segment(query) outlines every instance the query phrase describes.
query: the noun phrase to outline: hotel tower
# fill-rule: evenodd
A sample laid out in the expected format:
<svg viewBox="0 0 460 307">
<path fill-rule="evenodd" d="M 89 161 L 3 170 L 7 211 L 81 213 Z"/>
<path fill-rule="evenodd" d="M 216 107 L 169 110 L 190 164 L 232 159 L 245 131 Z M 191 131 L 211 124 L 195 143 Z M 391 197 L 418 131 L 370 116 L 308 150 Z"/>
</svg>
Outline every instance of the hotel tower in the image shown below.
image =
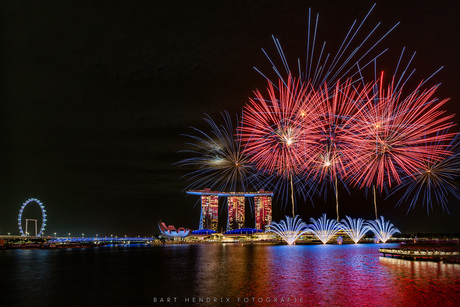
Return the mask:
<svg viewBox="0 0 460 307">
<path fill-rule="evenodd" d="M 210 189 L 205 189 L 204 193 L 201 197 L 201 222 L 200 229 L 211 229 L 217 231 L 218 229 L 218 197 L 215 192 L 211 192 Z M 205 193 L 210 192 L 210 195 Z"/>
<path fill-rule="evenodd" d="M 272 197 L 263 195 L 264 196 L 256 196 L 254 197 L 255 209 L 255 223 L 256 229 L 263 230 L 265 230 L 265 227 L 271 223 L 272 219 Z M 259 191 L 259 193 L 263 193 L 263 191 Z"/>
<path fill-rule="evenodd" d="M 232 230 L 244 228 L 245 224 L 245 196 L 231 196 L 231 195 L 227 197 L 228 207 L 228 230 Z"/>
</svg>

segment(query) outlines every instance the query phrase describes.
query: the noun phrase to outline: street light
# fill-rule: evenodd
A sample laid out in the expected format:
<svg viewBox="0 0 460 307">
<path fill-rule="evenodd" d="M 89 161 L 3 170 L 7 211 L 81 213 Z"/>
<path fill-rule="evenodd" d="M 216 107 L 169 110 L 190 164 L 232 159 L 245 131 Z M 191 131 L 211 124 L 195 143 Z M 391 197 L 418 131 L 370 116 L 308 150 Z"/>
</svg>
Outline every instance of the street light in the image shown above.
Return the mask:
<svg viewBox="0 0 460 307">
<path fill-rule="evenodd" d="M 54 237 L 56 237 L 57 233 L 55 231 L 54 233 Z"/>
</svg>

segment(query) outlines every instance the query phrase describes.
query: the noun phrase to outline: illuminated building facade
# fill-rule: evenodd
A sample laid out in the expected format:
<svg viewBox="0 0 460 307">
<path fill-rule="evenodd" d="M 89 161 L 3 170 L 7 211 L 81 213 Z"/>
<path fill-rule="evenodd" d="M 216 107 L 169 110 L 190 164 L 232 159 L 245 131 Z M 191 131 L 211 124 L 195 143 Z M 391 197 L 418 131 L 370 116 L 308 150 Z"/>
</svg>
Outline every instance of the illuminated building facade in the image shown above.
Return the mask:
<svg viewBox="0 0 460 307">
<path fill-rule="evenodd" d="M 245 196 L 228 196 L 227 200 L 228 204 L 228 230 L 232 230 L 244 228 L 245 222 Z"/>
<path fill-rule="evenodd" d="M 264 231 L 266 226 L 270 224 L 272 220 L 272 200 L 273 192 L 264 191 L 262 190 L 258 192 L 225 192 L 211 191 L 209 188 L 204 190 L 187 191 L 186 194 L 197 195 L 201 196 L 201 213 L 199 229 L 211 229 L 217 231 L 218 229 L 218 197 L 227 197 L 228 203 L 228 209 L 227 230 L 233 230 L 240 229 L 245 227 L 245 197 L 255 197 L 256 229 Z"/>
<path fill-rule="evenodd" d="M 218 196 L 214 194 L 217 192 L 211 192 L 210 189 L 205 189 L 204 193 L 201 197 L 201 218 L 200 229 L 209 229 L 217 231 L 218 227 Z M 205 193 L 209 191 L 209 194 Z"/>
<path fill-rule="evenodd" d="M 265 227 L 271 223 L 272 219 L 272 197 L 270 196 L 263 195 L 261 196 L 255 196 L 254 202 L 255 204 L 255 219 L 256 229 L 263 230 L 265 230 Z M 264 191 L 259 191 L 262 192 Z"/>
</svg>

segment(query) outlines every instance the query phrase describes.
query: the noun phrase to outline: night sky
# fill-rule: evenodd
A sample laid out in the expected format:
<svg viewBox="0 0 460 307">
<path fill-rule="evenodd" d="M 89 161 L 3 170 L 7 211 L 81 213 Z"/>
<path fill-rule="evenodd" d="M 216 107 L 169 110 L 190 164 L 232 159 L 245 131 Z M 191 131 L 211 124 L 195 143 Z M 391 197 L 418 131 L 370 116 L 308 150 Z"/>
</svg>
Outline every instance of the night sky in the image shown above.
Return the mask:
<svg viewBox="0 0 460 307">
<path fill-rule="evenodd" d="M 203 118 L 207 114 L 217 120 L 224 109 L 238 114 L 256 88 L 265 89 L 266 81 L 253 67 L 272 75 L 271 66 L 260 48 L 277 55 L 270 35 L 278 37 L 291 64 L 305 55 L 308 8 L 320 14 L 318 41 L 326 40 L 331 52 L 341 43 L 354 19 L 361 20 L 372 6 L 373 1 L 100 1 L 4 1 L 0 4 L 1 76 L 1 140 L 0 233 L 18 233 L 16 222 L 18 210 L 27 198 L 36 197 L 44 203 L 48 213 L 47 233 L 101 235 L 148 235 L 158 233 L 157 222 L 160 218 L 170 225 L 198 228 L 199 208 L 195 206 L 197 197 L 185 195 L 186 180 L 181 178 L 186 172 L 173 163 L 188 157 L 180 152 L 188 139 L 180 134 L 191 133 L 190 126 L 206 129 Z M 381 43 L 381 49 L 390 48 L 379 63 L 381 69 L 393 69 L 404 45 L 410 53 L 418 51 L 411 67 L 418 68 L 413 78 L 417 81 L 427 77 L 441 66 L 446 67 L 432 79 L 430 85 L 443 83 L 436 96 L 451 99 L 445 108 L 451 113 L 459 113 L 459 22 L 457 1 L 387 1 L 378 1 L 365 26 L 370 27 L 381 21 L 381 34 L 400 21 L 400 25 Z M 406 215 L 407 207 L 394 208 L 396 198 L 379 198 L 379 211 L 404 232 L 460 232 L 460 201 L 453 199 L 449 202 L 450 216 L 437 206 L 429 216 L 421 205 Z M 374 218 L 372 199 L 365 199 L 362 191 L 354 191 L 350 197 L 341 191 L 341 214 L 355 217 Z M 299 203 L 301 217 L 306 220 L 326 212 L 330 218 L 336 217 L 332 194 L 329 202 Z M 275 204 L 274 220 L 282 219 L 284 212 Z"/>
</svg>

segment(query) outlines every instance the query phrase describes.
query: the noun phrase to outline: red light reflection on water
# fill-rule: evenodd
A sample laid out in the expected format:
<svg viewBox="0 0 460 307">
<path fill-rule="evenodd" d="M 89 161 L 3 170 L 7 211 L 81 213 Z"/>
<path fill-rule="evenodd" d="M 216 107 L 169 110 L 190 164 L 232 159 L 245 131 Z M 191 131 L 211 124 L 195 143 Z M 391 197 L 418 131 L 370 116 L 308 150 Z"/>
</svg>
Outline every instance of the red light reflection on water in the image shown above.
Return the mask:
<svg viewBox="0 0 460 307">
<path fill-rule="evenodd" d="M 399 283 L 398 300 L 405 302 L 409 302 L 405 305 L 416 306 L 460 306 L 460 265 L 456 264 L 445 264 L 437 262 L 425 261 L 414 261 L 398 259 L 380 257 L 380 261 L 381 265 L 387 268 L 388 272 Z"/>
<path fill-rule="evenodd" d="M 229 297 L 234 305 L 249 305 L 242 300 L 248 298 L 250 304 L 254 300 L 257 305 L 275 305 L 274 300 L 280 305 L 290 306 L 299 305 L 348 306 L 435 306 L 441 304 L 445 306 L 460 306 L 460 265 L 426 262 L 417 262 L 380 257 L 377 249 L 383 245 L 367 244 L 352 245 L 276 246 L 236 246 L 232 245 L 210 246 L 200 249 L 203 254 L 202 261 L 197 266 L 195 289 L 197 297 Z M 282 299 L 285 303 L 279 304 Z"/>
</svg>

